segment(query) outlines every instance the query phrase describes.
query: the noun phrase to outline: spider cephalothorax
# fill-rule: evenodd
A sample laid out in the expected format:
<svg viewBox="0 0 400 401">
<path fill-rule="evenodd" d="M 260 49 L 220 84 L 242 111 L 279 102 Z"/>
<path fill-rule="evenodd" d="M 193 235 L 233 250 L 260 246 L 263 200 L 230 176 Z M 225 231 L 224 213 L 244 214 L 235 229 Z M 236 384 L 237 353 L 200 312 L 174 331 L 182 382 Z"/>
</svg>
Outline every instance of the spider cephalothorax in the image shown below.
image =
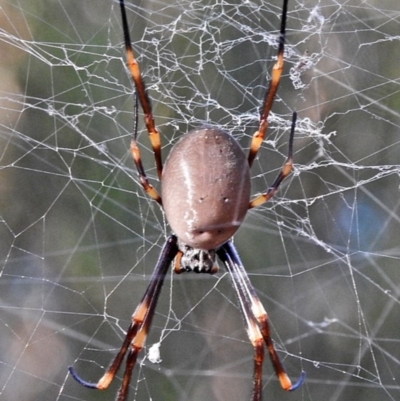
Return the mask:
<svg viewBox="0 0 400 401">
<path fill-rule="evenodd" d="M 212 249 L 213 250 L 207 250 L 197 249 L 185 244 L 178 240 L 178 246 L 182 256 L 176 257 L 174 271 L 177 273 L 187 272 L 202 273 L 214 274 L 218 272 L 218 267 L 216 263 L 216 251 Z"/>
</svg>

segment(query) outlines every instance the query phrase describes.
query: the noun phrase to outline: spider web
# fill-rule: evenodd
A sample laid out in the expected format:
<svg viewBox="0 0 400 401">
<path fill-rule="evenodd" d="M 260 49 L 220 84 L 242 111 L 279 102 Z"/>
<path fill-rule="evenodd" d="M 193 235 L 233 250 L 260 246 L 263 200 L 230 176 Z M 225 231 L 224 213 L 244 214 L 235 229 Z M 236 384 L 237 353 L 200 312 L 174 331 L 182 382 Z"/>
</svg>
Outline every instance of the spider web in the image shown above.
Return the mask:
<svg viewBox="0 0 400 401">
<path fill-rule="evenodd" d="M 169 228 L 157 205 L 146 197 L 138 181 L 128 149 L 133 123 L 131 82 L 125 70 L 119 9 L 117 1 L 1 0 L 0 17 L 0 253 L 0 400 L 113 400 L 120 384 L 121 372 L 106 392 L 91 391 L 79 385 L 66 372 L 71 364 L 86 381 L 97 381 L 119 347 L 133 311 L 142 296 Z M 289 375 L 295 380 L 302 370 L 308 372 L 305 384 L 293 394 L 280 390 L 268 360 L 264 365 L 264 398 L 286 400 L 397 400 L 400 395 L 400 283 L 399 220 L 400 124 L 399 45 L 400 7 L 397 0 L 379 1 L 289 0 L 284 73 L 270 119 L 269 134 L 252 169 L 252 192 L 257 195 L 271 183 L 285 158 L 292 110 L 299 114 L 295 140 L 295 168 L 274 199 L 262 207 L 250 211 L 234 242 L 271 320 L 272 335 Z M 163 1 L 127 3 L 134 48 L 152 99 L 156 123 L 162 134 L 164 158 L 177 139 L 188 130 L 211 122 L 231 132 L 246 149 L 257 126 L 259 107 L 276 51 L 282 1 Z M 249 400 L 252 376 L 252 349 L 247 338 L 228 276 L 222 270 L 215 277 L 191 274 L 167 277 L 146 346 L 134 371 L 128 400 Z M 139 139 L 148 176 L 156 183 L 154 163 L 146 133 L 141 125 Z"/>
</svg>

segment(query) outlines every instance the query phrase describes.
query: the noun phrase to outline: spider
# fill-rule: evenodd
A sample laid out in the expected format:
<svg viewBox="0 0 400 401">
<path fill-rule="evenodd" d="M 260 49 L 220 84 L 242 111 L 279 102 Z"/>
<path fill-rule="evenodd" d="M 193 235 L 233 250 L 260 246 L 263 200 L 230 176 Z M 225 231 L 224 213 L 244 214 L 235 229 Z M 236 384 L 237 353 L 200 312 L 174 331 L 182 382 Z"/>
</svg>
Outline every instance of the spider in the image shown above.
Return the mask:
<svg viewBox="0 0 400 401">
<path fill-rule="evenodd" d="M 267 119 L 275 97 L 283 68 L 286 17 L 288 0 L 283 1 L 277 60 L 272 69 L 271 79 L 262 105 L 258 129 L 253 135 L 247 159 L 241 147 L 231 135 L 217 128 L 201 128 L 187 133 L 173 146 L 163 168 L 161 156 L 160 137 L 155 125 L 150 101 L 148 97 L 138 64 L 133 54 L 124 1 L 120 0 L 120 4 L 127 64 L 136 90 L 135 123 L 130 148 L 140 181 L 146 193 L 162 207 L 173 232 L 166 240 L 144 295 L 132 316 L 131 322 L 122 345 L 115 358 L 97 383 L 86 382 L 77 375 L 73 368 L 68 368 L 71 374 L 81 385 L 94 389 L 106 389 L 114 378 L 126 354 L 126 366 L 116 400 L 126 401 L 131 375 L 139 353 L 143 347 L 148 333 L 162 286 L 168 269 L 172 264 L 175 273 L 190 272 L 215 274 L 218 269 L 216 262 L 217 255 L 229 273 L 236 293 L 247 333 L 254 350 L 253 392 L 252 401 L 260 401 L 262 392 L 262 370 L 265 343 L 274 369 L 282 388 L 289 391 L 297 389 L 305 379 L 303 371 L 296 383 L 292 384 L 282 365 L 271 338 L 267 314 L 250 281 L 231 239 L 240 226 L 248 210 L 267 201 L 275 194 L 283 180 L 291 173 L 293 161 L 293 140 L 297 113 L 293 113 L 287 158 L 274 182 L 266 192 L 250 200 L 250 169 L 264 138 L 268 123 Z M 158 177 L 162 184 L 161 196 L 149 182 L 142 164 L 137 138 L 138 98 L 140 103 L 155 159 Z"/>
</svg>

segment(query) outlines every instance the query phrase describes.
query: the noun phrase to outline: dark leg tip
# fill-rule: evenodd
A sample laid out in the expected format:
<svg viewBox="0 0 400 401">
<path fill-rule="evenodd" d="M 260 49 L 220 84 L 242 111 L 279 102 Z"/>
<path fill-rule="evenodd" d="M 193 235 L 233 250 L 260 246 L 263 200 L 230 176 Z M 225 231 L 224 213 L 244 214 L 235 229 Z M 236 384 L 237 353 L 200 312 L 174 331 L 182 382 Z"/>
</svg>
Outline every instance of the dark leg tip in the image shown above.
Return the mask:
<svg viewBox="0 0 400 401">
<path fill-rule="evenodd" d="M 300 376 L 296 383 L 291 386 L 289 390 L 289 391 L 293 391 L 299 388 L 303 383 L 305 379 L 306 375 L 307 374 L 303 371 Z"/>
<path fill-rule="evenodd" d="M 85 387 L 92 389 L 97 389 L 97 384 L 93 383 L 87 382 L 81 379 L 76 373 L 72 367 L 71 365 L 68 369 L 72 377 L 79 383 Z"/>
</svg>

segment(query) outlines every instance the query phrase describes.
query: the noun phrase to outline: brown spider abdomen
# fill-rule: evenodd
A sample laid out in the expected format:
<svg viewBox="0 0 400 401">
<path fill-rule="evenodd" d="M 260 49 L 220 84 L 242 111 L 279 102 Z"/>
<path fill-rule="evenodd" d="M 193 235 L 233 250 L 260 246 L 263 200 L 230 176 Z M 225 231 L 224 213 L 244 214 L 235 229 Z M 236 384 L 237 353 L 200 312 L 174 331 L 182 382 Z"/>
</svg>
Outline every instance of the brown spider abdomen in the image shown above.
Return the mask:
<svg viewBox="0 0 400 401">
<path fill-rule="evenodd" d="M 173 231 L 182 242 L 194 248 L 207 250 L 216 249 L 228 240 L 237 230 L 240 226 L 248 209 L 249 204 L 251 183 L 248 161 L 241 147 L 231 135 L 218 129 L 209 129 L 206 128 L 192 131 L 182 137 L 171 150 L 164 167 L 162 178 L 162 195 L 163 207 L 168 221 Z"/>
</svg>

